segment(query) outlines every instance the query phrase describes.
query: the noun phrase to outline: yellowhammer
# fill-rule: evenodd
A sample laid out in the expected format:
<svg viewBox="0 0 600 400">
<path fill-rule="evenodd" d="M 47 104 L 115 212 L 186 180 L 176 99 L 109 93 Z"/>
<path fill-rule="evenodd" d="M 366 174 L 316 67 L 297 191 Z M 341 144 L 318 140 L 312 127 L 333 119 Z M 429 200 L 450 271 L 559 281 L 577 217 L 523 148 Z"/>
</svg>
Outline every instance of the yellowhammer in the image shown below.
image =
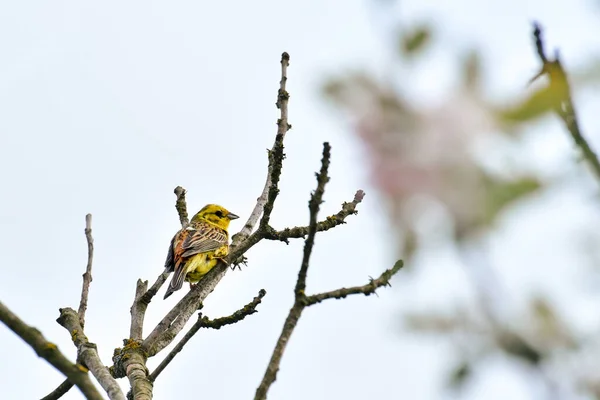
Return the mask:
<svg viewBox="0 0 600 400">
<path fill-rule="evenodd" d="M 223 207 L 215 204 L 208 204 L 199 211 L 192 219 L 189 226 L 175 234 L 169 247 L 165 267 L 169 272 L 174 272 L 171 281 L 164 297 L 165 299 L 182 287 L 184 280 L 190 282 L 190 287 L 197 282 L 217 264 L 218 260 L 226 256 L 229 252 L 228 239 L 228 229 L 230 221 L 240 217 L 230 212 Z"/>
</svg>

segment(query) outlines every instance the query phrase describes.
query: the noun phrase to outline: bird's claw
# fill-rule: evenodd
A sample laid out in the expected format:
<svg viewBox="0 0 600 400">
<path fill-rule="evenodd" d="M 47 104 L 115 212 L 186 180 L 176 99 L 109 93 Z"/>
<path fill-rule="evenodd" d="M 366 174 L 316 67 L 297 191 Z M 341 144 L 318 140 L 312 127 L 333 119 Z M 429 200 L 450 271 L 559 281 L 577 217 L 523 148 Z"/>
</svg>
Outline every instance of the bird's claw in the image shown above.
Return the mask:
<svg viewBox="0 0 600 400">
<path fill-rule="evenodd" d="M 240 257 L 233 261 L 231 269 L 234 270 L 237 268 L 241 271 L 241 265 L 247 266 L 247 263 L 248 259 L 243 255 L 240 256 Z"/>
</svg>

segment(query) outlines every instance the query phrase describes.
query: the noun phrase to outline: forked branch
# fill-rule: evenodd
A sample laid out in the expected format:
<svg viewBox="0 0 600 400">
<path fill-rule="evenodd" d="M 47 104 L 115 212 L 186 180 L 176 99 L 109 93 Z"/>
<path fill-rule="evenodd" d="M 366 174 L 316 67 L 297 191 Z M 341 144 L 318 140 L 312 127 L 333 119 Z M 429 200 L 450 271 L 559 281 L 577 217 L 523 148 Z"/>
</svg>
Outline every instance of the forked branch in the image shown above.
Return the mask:
<svg viewBox="0 0 600 400">
<path fill-rule="evenodd" d="M 35 328 L 28 325 L 12 312 L 3 304 L 0 301 L 0 319 L 4 324 L 29 345 L 31 346 L 38 356 L 44 359 L 65 375 L 69 381 L 74 383 L 81 391 L 87 399 L 96 400 L 103 400 L 102 396 L 98 391 L 89 378 L 86 368 L 79 364 L 75 364 L 68 360 L 60 351 L 56 345 L 46 340 L 44 336 Z"/>
<path fill-rule="evenodd" d="M 295 289 L 295 298 L 294 303 L 287 317 L 264 374 L 263 378 L 258 387 L 255 394 L 255 400 L 263 400 L 267 398 L 268 391 L 276 379 L 280 364 L 288 342 L 305 308 L 329 298 L 343 298 L 351 294 L 360 294 L 369 295 L 375 292 L 377 288 L 388 285 L 392 276 L 400 270 L 403 264 L 399 260 L 392 269 L 387 270 L 378 278 L 370 281 L 367 285 L 349 288 L 343 288 L 329 292 L 306 296 L 306 281 L 310 262 L 310 258 L 319 226 L 317 219 L 326 184 L 329 180 L 328 171 L 330 160 L 330 147 L 329 143 L 324 143 L 323 154 L 320 171 L 317 175 L 317 188 L 311 196 L 309 203 L 309 209 L 310 213 L 309 224 L 307 228 L 294 228 L 299 233 L 306 232 L 307 236 L 305 242 L 303 256 Z M 356 205 L 363 199 L 364 195 L 363 191 L 358 191 L 353 202 L 344 204 L 342 212 L 354 213 Z"/>
</svg>

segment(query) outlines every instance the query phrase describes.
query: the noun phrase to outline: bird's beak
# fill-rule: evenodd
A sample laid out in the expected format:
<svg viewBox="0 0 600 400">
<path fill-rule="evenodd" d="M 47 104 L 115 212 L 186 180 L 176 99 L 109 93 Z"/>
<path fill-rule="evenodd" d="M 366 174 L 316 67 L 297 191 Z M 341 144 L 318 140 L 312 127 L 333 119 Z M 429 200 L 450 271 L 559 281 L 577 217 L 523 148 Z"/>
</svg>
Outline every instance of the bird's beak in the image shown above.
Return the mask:
<svg viewBox="0 0 600 400">
<path fill-rule="evenodd" d="M 233 213 L 229 212 L 227 216 L 230 220 L 238 219 L 239 217 L 239 216 Z"/>
</svg>

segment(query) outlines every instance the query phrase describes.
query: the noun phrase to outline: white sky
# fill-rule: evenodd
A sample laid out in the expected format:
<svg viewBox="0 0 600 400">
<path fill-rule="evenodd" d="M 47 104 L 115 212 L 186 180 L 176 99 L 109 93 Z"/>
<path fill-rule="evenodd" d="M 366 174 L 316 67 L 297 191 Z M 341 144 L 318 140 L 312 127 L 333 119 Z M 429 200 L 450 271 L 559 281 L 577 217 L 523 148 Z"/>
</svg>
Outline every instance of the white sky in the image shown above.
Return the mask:
<svg viewBox="0 0 600 400">
<path fill-rule="evenodd" d="M 410 22 L 421 19 L 433 20 L 438 30 L 437 51 L 421 74 L 406 77 L 420 102 L 443 94 L 455 71 L 447 63 L 457 51 L 477 44 L 484 52 L 489 93 L 502 96 L 519 92 L 538 66 L 530 43 L 531 20 L 541 20 L 551 45 L 560 46 L 567 67 L 581 62 L 600 44 L 597 12 L 587 2 L 503 1 L 402 1 L 396 14 L 381 12 L 365 1 L 306 0 L 301 2 L 260 0 L 252 2 L 137 1 L 100 3 L 23 1 L 0 4 L 0 133 L 0 179 L 3 189 L 0 225 L 1 300 L 74 359 L 75 350 L 66 331 L 55 322 L 60 307 L 77 307 L 86 257 L 84 215 L 92 212 L 96 251 L 86 330 L 108 366 L 112 352 L 128 334 L 130 307 L 137 277 L 153 280 L 161 271 L 169 240 L 178 227 L 172 190 L 177 184 L 187 188 L 190 213 L 213 201 L 245 217 L 251 209 L 264 181 L 267 148 L 272 143 L 277 115 L 275 103 L 281 51 L 291 54 L 289 77 L 291 131 L 288 138 L 280 196 L 272 220 L 275 227 L 306 224 L 308 195 L 313 188 L 323 140 L 333 145 L 332 169 L 322 215 L 333 213 L 361 187 L 368 193 L 360 213 L 343 227 L 317 237 L 308 283 L 310 293 L 363 283 L 394 263 L 393 244 L 385 240 L 389 229 L 357 143 L 319 96 L 319 85 L 328 75 L 363 67 L 380 72 L 389 70 L 385 36 L 396 16 Z M 447 346 L 442 341 L 401 335 L 398 326 L 400 308 L 447 303 L 459 281 L 448 255 L 441 251 L 430 255 L 430 279 L 416 282 L 397 277 L 393 289 L 381 290 L 378 296 L 329 302 L 306 310 L 292 338 L 269 399 L 443 398 L 440 391 L 444 369 L 451 364 Z M 249 301 L 263 287 L 268 292 L 258 312 L 242 323 L 216 331 L 201 331 L 156 382 L 155 399 L 187 398 L 238 399 L 253 397 L 292 300 L 292 291 L 301 257 L 302 242 L 290 244 L 264 243 L 249 251 L 249 268 L 228 275 L 204 304 L 207 316 L 225 316 Z M 585 209 L 548 220 L 558 207 L 585 205 L 585 195 L 566 191 L 547 201 L 541 211 L 517 210 L 518 218 L 506 218 L 494 243 L 494 260 L 510 263 L 506 284 L 518 291 L 539 283 L 539 275 L 523 273 L 523 265 L 552 265 L 562 272 L 574 251 L 563 244 L 565 235 L 535 236 L 544 231 L 585 224 L 590 218 Z M 0 328 L 0 386 L 5 399 L 34 399 L 44 396 L 64 378 L 5 328 Z M 500 367 L 491 380 L 483 377 L 467 396 L 474 399 L 528 399 L 526 384 Z M 569 141 L 555 120 L 537 157 L 551 168 L 572 160 Z M 162 302 L 161 292 L 147 313 L 146 333 L 184 292 Z M 560 287 L 561 278 L 548 277 L 548 288 Z M 554 252 L 538 258 L 550 241 Z M 72 390 L 64 399 L 80 399 L 78 390 Z M 149 361 L 150 370 L 158 364 L 162 355 Z M 595 111 L 583 109 L 583 120 Z"/>
</svg>

